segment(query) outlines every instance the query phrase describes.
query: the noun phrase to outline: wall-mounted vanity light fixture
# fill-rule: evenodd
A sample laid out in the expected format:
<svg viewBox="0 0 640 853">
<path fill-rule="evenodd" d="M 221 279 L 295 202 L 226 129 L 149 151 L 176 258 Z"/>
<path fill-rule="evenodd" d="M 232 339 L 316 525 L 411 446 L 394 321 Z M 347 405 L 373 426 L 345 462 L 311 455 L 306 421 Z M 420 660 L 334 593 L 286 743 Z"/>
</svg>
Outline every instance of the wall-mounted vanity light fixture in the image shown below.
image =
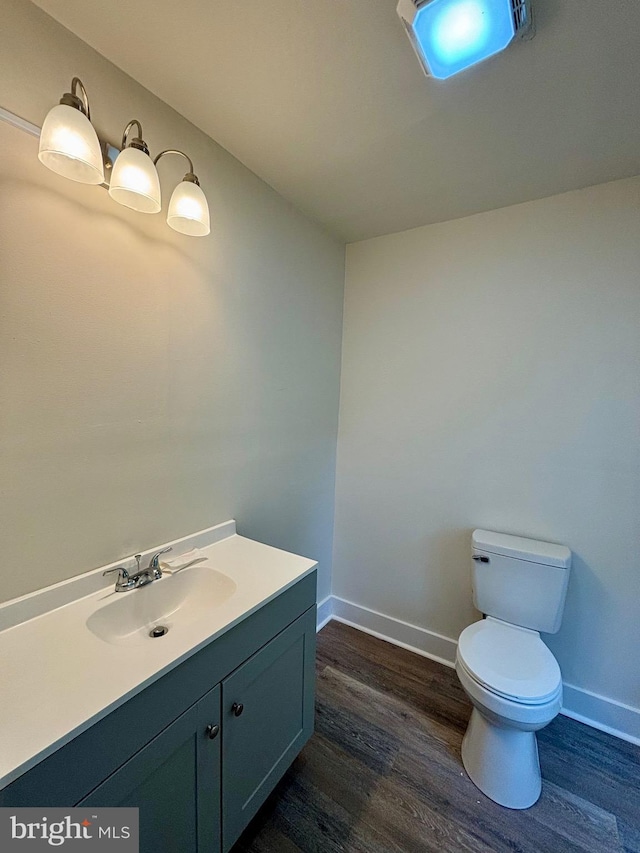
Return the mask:
<svg viewBox="0 0 640 853">
<path fill-rule="evenodd" d="M 170 227 L 181 233 L 192 236 L 205 236 L 210 233 L 210 221 L 208 205 L 198 179 L 194 172 L 193 164 L 190 158 L 180 150 L 168 149 L 159 154 L 154 161 L 155 166 L 164 155 L 173 154 L 184 157 L 188 162 L 189 170 L 173 192 L 170 200 L 167 217 L 167 221 Z"/>
<path fill-rule="evenodd" d="M 89 102 L 85 88 L 78 77 L 72 79 L 71 93 L 64 94 L 58 106 L 52 108 L 45 119 L 40 136 L 39 160 L 46 166 L 58 174 L 76 181 L 108 187 L 110 197 L 119 203 L 139 212 L 156 213 L 161 210 L 161 189 L 156 164 L 165 154 L 176 154 L 185 158 L 189 165 L 189 171 L 173 192 L 169 204 L 167 222 L 172 229 L 189 236 L 207 236 L 210 232 L 210 220 L 208 204 L 194 171 L 192 160 L 183 152 L 168 148 L 152 160 L 138 120 L 132 120 L 125 126 L 120 150 L 104 145 L 115 156 L 108 183 L 105 178 L 105 163 L 110 168 L 113 161 L 104 157 L 100 141 L 90 120 Z M 131 136 L 134 126 L 137 132 L 136 136 Z M 79 87 L 82 98 L 75 93 Z"/>
<path fill-rule="evenodd" d="M 46 117 L 41 131 L 38 157 L 42 163 L 54 172 L 75 181 L 88 184 L 98 185 L 104 182 L 104 171 L 102 150 L 96 132 L 91 123 L 89 103 L 85 88 L 79 78 L 74 77 L 71 86 L 71 92 L 63 95 L 59 104 L 51 109 Z M 80 98 L 76 93 L 78 87 L 82 93 Z"/>
<path fill-rule="evenodd" d="M 142 128 L 139 121 L 133 120 L 126 125 L 122 139 L 122 149 L 117 156 L 110 176 L 109 195 L 117 202 L 138 212 L 155 213 L 161 211 L 161 193 L 158 173 L 150 156 L 148 147 L 142 138 Z M 133 125 L 137 126 L 138 135 L 130 140 L 129 136 Z"/>
</svg>

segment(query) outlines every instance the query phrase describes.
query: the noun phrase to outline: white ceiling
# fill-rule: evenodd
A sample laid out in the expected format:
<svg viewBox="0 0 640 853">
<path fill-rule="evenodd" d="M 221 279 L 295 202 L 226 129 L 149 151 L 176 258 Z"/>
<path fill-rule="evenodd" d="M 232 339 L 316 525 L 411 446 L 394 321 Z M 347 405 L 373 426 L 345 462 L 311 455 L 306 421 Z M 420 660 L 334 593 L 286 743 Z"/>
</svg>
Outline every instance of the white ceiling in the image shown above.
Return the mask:
<svg viewBox="0 0 640 853">
<path fill-rule="evenodd" d="M 95 3 L 84 0 L 36 0 L 38 5 L 224 146 L 295 205 L 344 240 L 354 241 L 640 173 L 640 2 L 636 0 L 533 0 L 537 29 L 534 40 L 517 44 L 484 64 L 444 83 L 424 78 L 395 11 L 396 0 L 146 0 Z"/>
</svg>

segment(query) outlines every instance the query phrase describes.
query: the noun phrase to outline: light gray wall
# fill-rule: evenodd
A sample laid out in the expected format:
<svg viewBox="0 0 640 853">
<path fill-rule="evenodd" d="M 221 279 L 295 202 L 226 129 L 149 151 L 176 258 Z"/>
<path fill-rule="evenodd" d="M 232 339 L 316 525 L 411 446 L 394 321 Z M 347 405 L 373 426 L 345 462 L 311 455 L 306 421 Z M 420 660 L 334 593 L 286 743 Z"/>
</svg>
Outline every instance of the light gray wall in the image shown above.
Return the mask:
<svg viewBox="0 0 640 853">
<path fill-rule="evenodd" d="M 0 33 L 0 105 L 38 124 L 78 74 L 88 88 L 95 124 L 106 137 L 117 142 L 128 119 L 139 118 L 153 153 L 173 146 L 189 152 L 211 205 L 212 234 L 199 240 L 175 234 L 164 221 L 169 193 L 185 171 L 181 161 L 160 164 L 165 213 L 155 216 L 139 215 L 114 203 L 103 189 L 73 184 L 47 171 L 37 160 L 37 139 L 0 123 L 0 524 L 3 556 L 0 576 L 1 601 L 235 516 L 240 533 L 320 560 L 320 597 L 329 593 L 345 248 L 316 227 L 214 142 L 26 0 L 4 0 Z"/>
<path fill-rule="evenodd" d="M 334 557 L 334 594 L 347 600 L 456 640 L 461 630 L 478 617 L 472 606 L 469 557 L 471 529 L 479 527 L 567 544 L 575 554 L 563 626 L 557 636 L 545 638 L 559 659 L 565 681 L 631 706 L 640 707 L 637 653 L 640 643 L 640 177 L 347 246 L 346 283 Z"/>
</svg>

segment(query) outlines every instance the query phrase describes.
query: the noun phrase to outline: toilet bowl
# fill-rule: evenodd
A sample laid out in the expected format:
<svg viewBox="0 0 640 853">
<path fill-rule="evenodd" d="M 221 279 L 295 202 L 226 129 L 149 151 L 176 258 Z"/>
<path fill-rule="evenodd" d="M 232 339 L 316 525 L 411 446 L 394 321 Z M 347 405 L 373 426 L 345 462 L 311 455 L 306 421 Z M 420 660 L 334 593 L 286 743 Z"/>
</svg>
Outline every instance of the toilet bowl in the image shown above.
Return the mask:
<svg viewBox="0 0 640 853">
<path fill-rule="evenodd" d="M 474 605 L 487 617 L 467 627 L 460 635 L 456 659 L 456 674 L 474 706 L 462 747 L 462 761 L 471 779 L 480 790 L 499 804 L 514 809 L 528 808 L 536 802 L 541 792 L 541 777 L 535 732 L 548 724 L 560 711 L 562 699 L 561 672 L 555 658 L 538 633 L 556 633 L 560 628 L 568 584 L 572 555 L 567 546 L 483 530 L 474 530 L 472 538 L 472 576 Z"/>
<path fill-rule="evenodd" d="M 456 660 L 456 673 L 474 707 L 462 747 L 462 759 L 469 776 L 476 786 L 495 802 L 513 809 L 526 809 L 538 801 L 541 791 L 541 778 L 535 732 L 548 724 L 561 711 L 562 687 L 560 670 L 556 660 L 536 631 L 514 625 L 492 617 L 488 617 L 465 628 L 460 637 Z"/>
</svg>

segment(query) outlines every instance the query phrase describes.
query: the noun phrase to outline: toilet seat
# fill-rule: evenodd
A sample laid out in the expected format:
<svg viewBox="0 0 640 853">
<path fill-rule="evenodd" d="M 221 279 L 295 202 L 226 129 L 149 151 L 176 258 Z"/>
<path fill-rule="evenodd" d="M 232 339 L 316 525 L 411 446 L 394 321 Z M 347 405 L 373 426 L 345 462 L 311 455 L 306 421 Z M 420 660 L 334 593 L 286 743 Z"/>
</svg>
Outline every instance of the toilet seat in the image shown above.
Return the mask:
<svg viewBox="0 0 640 853">
<path fill-rule="evenodd" d="M 555 699 L 561 690 L 561 674 L 557 661 L 537 632 L 488 617 L 466 628 L 461 634 L 458 645 L 458 660 L 470 677 L 491 692 L 511 701 L 529 705 L 539 705 Z"/>
</svg>

